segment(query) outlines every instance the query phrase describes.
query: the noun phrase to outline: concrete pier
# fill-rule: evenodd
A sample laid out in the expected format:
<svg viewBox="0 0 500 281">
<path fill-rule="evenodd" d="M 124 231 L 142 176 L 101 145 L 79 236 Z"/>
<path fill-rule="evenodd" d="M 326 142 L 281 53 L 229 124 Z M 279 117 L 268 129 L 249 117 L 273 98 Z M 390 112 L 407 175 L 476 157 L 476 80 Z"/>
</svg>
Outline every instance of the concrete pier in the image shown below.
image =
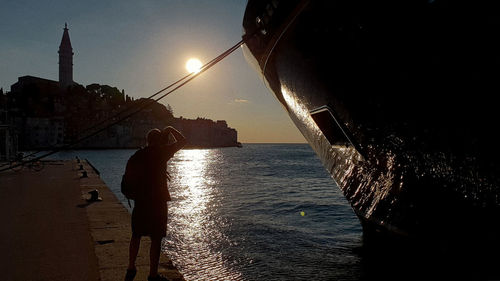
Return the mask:
<svg viewBox="0 0 500 281">
<path fill-rule="evenodd" d="M 0 264 L 1 280 L 102 280 L 123 280 L 128 262 L 128 244 L 131 233 L 129 213 L 86 161 L 79 163 L 72 161 L 45 161 L 44 169 L 38 172 L 25 168 L 19 172 L 10 171 L 0 172 L 0 216 L 2 224 L 0 228 Z M 149 239 L 143 238 L 137 261 L 138 272 L 135 280 L 147 280 L 149 268 Z M 179 281 L 184 279 L 166 256 L 162 254 L 159 271 L 169 279 Z M 88 191 L 98 189 L 102 201 L 90 202 L 86 200 L 91 197 Z M 85 170 L 87 177 L 82 177 Z M 82 163 L 83 170 L 79 170 Z"/>
</svg>

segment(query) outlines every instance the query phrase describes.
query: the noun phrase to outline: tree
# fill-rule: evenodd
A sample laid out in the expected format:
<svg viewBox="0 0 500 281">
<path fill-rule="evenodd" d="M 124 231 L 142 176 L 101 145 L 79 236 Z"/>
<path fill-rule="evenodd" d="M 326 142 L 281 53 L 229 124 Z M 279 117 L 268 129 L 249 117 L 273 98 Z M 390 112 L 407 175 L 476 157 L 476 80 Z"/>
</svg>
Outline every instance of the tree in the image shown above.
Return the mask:
<svg viewBox="0 0 500 281">
<path fill-rule="evenodd" d="M 104 100 L 102 101 L 113 106 L 123 105 L 126 101 L 125 93 L 123 89 L 121 92 L 118 88 L 107 85 L 102 85 L 95 83 L 87 86 L 86 87 L 87 92 L 100 98 Z"/>
<path fill-rule="evenodd" d="M 86 87 L 87 92 L 98 96 L 101 96 L 102 91 L 101 90 L 101 86 L 99 84 L 95 83 L 88 85 Z"/>
</svg>

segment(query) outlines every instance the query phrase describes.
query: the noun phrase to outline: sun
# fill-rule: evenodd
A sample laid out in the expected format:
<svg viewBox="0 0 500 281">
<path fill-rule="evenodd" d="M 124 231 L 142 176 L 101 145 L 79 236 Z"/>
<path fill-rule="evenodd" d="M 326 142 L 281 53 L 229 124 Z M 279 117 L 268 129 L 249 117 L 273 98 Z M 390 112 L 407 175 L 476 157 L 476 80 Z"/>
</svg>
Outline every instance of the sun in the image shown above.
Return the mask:
<svg viewBox="0 0 500 281">
<path fill-rule="evenodd" d="M 197 73 L 201 70 L 202 64 L 200 60 L 196 58 L 191 58 L 186 62 L 186 66 L 185 66 L 189 73 Z"/>
</svg>

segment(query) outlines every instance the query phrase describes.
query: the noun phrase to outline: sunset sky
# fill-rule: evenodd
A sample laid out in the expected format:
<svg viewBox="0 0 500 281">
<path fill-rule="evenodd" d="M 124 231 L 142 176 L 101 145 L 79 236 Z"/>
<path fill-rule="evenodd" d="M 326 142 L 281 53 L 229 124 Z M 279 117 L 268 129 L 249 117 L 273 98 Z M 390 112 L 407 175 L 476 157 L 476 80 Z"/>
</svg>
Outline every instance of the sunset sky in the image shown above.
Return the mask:
<svg viewBox="0 0 500 281">
<path fill-rule="evenodd" d="M 149 96 L 188 73 L 184 65 L 189 58 L 196 57 L 204 63 L 217 56 L 240 40 L 242 33 L 242 20 L 247 0 L 140 0 L 89 0 L 85 1 L 51 0 L 0 0 L 0 85 L 6 92 L 19 76 L 30 75 L 58 81 L 58 50 L 65 22 L 67 22 L 74 54 L 73 75 L 75 82 L 85 85 L 93 83 L 105 84 L 125 90 L 126 94 L 137 98 Z M 238 140 L 245 143 L 264 142 L 306 142 L 302 136 L 289 119 L 284 110 L 265 86 L 262 80 L 246 61 L 240 49 L 210 70 L 176 92 L 165 98 L 162 103 L 171 105 L 176 117 L 194 118 L 203 117 L 215 120 L 226 120 L 229 126 L 238 130 Z"/>
</svg>

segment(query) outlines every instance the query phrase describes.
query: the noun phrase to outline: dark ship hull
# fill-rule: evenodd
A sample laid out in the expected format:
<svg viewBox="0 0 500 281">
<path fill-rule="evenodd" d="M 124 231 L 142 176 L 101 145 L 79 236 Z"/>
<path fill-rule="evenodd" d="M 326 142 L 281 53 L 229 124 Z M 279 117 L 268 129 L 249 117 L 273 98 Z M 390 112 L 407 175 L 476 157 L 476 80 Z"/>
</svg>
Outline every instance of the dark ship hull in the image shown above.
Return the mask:
<svg viewBox="0 0 500 281">
<path fill-rule="evenodd" d="M 498 238 L 500 211 L 499 202 L 500 150 L 497 137 L 498 121 L 496 95 L 500 94 L 500 45 L 495 37 L 500 33 L 500 16 L 494 6 L 489 7 L 483 3 L 452 1 L 301 1 L 294 0 L 279 1 L 248 0 L 243 23 L 246 40 L 244 53 L 249 63 L 253 64 L 301 132 L 318 155 L 349 202 L 362 223 L 365 236 L 469 242 L 481 248 L 486 248 Z"/>
</svg>

